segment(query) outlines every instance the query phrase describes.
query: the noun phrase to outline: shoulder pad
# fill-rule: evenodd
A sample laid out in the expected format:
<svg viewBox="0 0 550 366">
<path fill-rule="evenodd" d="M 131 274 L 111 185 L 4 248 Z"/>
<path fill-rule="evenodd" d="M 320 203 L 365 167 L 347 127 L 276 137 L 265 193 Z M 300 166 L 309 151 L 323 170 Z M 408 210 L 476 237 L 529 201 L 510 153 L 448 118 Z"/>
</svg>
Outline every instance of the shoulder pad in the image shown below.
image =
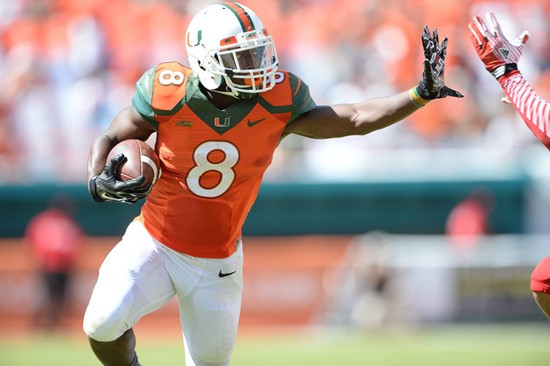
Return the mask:
<svg viewBox="0 0 550 366">
<path fill-rule="evenodd" d="M 139 80 L 136 85 L 137 91 L 135 101 L 139 108 L 137 109 L 148 110 L 172 111 L 184 97 L 189 76 L 192 70 L 176 62 L 168 62 L 159 64 L 146 71 Z"/>
<path fill-rule="evenodd" d="M 261 97 L 271 105 L 274 106 L 288 106 L 292 104 L 291 74 L 285 71 L 279 71 L 275 73 L 275 86 L 270 90 L 261 94 Z"/>
<path fill-rule="evenodd" d="M 152 107 L 156 110 L 171 111 L 185 96 L 188 78 L 192 71 L 186 67 L 177 62 L 170 62 L 168 63 L 162 63 L 156 66 L 153 78 Z"/>
</svg>

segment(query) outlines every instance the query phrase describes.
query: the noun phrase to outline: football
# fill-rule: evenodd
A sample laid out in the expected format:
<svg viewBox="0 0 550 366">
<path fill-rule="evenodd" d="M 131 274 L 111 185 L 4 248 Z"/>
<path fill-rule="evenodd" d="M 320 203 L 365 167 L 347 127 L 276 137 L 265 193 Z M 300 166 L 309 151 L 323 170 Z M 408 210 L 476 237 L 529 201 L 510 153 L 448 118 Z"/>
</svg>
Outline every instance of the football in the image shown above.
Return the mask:
<svg viewBox="0 0 550 366">
<path fill-rule="evenodd" d="M 107 162 L 115 156 L 119 154 L 124 154 L 127 160 L 120 165 L 117 171 L 117 176 L 120 180 L 125 181 L 133 179 L 143 175 L 145 178 L 144 186 L 150 183 L 155 184 L 161 173 L 160 160 L 158 156 L 152 148 L 148 144 L 143 141 L 135 139 L 131 139 L 122 141 L 112 148 L 107 158 Z"/>
</svg>

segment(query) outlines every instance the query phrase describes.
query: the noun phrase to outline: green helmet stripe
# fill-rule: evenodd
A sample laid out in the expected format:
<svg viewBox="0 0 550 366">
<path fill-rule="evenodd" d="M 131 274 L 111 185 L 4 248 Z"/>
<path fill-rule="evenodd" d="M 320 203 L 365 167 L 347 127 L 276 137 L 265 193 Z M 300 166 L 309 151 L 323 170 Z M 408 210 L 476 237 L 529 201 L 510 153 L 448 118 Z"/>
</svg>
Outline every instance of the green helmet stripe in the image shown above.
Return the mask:
<svg viewBox="0 0 550 366">
<path fill-rule="evenodd" d="M 237 18 L 240 24 L 243 31 L 244 32 L 255 30 L 255 27 L 251 17 L 243 7 L 236 3 L 230 2 L 219 3 L 228 8 Z"/>
</svg>

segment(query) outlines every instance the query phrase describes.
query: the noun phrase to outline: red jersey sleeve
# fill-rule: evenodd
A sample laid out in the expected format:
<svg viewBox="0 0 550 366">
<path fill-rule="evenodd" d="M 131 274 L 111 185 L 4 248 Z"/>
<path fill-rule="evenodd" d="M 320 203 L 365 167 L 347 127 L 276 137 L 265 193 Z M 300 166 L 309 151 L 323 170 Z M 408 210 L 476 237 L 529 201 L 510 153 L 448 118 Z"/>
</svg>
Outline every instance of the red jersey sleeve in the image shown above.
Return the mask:
<svg viewBox="0 0 550 366">
<path fill-rule="evenodd" d="M 529 128 L 540 141 L 550 150 L 550 104 L 539 96 L 518 70 L 498 79 L 505 92 L 507 97 L 519 113 Z"/>
</svg>

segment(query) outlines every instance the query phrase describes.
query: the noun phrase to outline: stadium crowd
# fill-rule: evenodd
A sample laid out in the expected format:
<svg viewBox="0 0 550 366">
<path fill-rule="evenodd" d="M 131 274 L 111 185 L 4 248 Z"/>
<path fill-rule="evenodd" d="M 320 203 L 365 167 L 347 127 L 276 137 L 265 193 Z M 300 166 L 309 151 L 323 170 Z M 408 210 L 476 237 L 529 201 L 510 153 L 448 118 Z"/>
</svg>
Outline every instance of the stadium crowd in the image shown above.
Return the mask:
<svg viewBox="0 0 550 366">
<path fill-rule="evenodd" d="M 389 95 L 417 84 L 422 71 L 422 49 L 420 38 L 423 26 L 437 27 L 441 36 L 449 38 L 446 80 L 467 97 L 459 100 L 449 98 L 422 109 L 404 122 L 364 139 L 346 138 L 328 143 L 296 137 L 285 139 L 275 158 L 269 177 L 273 179 L 290 178 L 296 171 L 326 169 L 328 157 L 348 164 L 333 164 L 343 174 L 352 173 L 364 157 L 361 152 L 412 149 L 436 150 L 462 148 L 504 149 L 518 151 L 528 146 L 540 144 L 525 127 L 513 108 L 500 102 L 503 92 L 483 68 L 469 42 L 467 25 L 474 14 L 482 14 L 490 10 L 496 13 L 511 39 L 527 28 L 532 38 L 520 63 L 523 74 L 544 99 L 550 96 L 550 6 L 547 0 L 459 1 L 420 0 L 278 0 L 260 1 L 242 0 L 242 4 L 253 6 L 274 38 L 282 69 L 290 70 L 301 77 L 309 86 L 313 97 L 318 104 L 358 101 L 370 96 Z M 137 80 L 145 70 L 162 61 L 178 60 L 187 65 L 184 41 L 185 30 L 190 17 L 207 1 L 185 0 L 4 0 L 0 2 L 0 161 L 0 182 L 13 183 L 32 181 L 86 182 L 86 158 L 92 139 L 107 126 L 116 112 L 131 102 Z"/>
</svg>

